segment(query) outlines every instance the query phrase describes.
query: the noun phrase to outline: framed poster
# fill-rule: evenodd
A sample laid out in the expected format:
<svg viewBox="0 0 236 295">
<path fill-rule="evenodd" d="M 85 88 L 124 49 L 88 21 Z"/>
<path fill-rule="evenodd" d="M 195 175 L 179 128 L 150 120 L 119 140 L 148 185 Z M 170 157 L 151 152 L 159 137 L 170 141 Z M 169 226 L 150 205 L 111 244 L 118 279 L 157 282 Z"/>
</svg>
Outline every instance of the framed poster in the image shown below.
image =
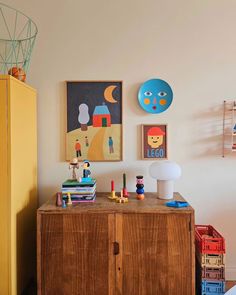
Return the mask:
<svg viewBox="0 0 236 295">
<path fill-rule="evenodd" d="M 167 159 L 167 125 L 165 124 L 153 124 L 149 125 L 142 125 L 142 159 L 148 160 L 161 159 Z"/>
<path fill-rule="evenodd" d="M 66 160 L 70 160 L 75 157 L 82 161 L 86 159 L 90 161 L 121 161 L 123 157 L 122 146 L 122 81 L 67 81 L 67 122 L 66 145 Z"/>
</svg>

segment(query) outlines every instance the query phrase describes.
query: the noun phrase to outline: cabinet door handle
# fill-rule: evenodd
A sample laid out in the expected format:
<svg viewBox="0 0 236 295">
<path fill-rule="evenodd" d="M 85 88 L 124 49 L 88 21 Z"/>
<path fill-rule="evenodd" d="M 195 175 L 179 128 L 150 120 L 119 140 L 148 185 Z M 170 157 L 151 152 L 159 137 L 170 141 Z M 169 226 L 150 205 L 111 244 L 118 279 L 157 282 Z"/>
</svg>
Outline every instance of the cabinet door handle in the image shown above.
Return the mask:
<svg viewBox="0 0 236 295">
<path fill-rule="evenodd" d="M 119 253 L 119 243 L 117 242 L 115 242 L 113 243 L 114 247 L 114 252 L 113 250 L 114 255 L 118 255 Z"/>
</svg>

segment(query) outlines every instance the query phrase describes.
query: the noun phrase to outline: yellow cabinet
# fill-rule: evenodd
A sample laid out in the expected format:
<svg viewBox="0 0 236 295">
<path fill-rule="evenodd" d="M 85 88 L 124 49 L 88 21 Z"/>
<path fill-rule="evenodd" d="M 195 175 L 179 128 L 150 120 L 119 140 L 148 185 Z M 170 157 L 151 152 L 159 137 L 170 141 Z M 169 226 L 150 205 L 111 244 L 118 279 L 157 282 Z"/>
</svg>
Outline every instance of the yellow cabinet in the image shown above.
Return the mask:
<svg viewBox="0 0 236 295">
<path fill-rule="evenodd" d="M 35 215 L 37 207 L 37 147 L 36 112 L 36 91 L 26 84 L 8 75 L 0 75 L 0 295 L 12 295 L 21 294 L 31 280 L 35 277 L 36 262 L 36 235 L 36 220 Z"/>
</svg>

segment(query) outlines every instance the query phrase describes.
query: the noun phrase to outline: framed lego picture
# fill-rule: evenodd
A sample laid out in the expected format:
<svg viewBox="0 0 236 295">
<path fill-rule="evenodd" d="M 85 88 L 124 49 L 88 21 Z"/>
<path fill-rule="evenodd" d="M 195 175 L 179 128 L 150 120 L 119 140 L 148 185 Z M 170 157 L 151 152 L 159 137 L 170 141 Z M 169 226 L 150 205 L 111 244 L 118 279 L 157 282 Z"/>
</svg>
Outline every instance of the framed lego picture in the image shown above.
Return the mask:
<svg viewBox="0 0 236 295">
<path fill-rule="evenodd" d="M 122 161 L 123 157 L 122 129 L 122 81 L 66 81 L 67 91 L 67 121 L 66 144 L 66 160 L 70 160 L 76 157 L 82 161 L 86 159 L 90 161 Z"/>
<path fill-rule="evenodd" d="M 167 159 L 167 125 L 165 124 L 153 124 L 149 125 L 142 125 L 142 159 L 145 160 L 150 160 Z"/>
</svg>

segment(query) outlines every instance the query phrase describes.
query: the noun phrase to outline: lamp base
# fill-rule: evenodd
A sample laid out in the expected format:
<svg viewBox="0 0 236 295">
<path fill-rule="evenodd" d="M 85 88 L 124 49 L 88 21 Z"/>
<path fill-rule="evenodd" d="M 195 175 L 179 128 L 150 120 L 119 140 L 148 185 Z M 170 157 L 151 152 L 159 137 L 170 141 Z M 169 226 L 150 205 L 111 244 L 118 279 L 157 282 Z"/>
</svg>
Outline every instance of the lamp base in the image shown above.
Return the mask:
<svg viewBox="0 0 236 295">
<path fill-rule="evenodd" d="M 173 199 L 174 186 L 174 182 L 171 180 L 158 180 L 157 183 L 158 198 L 161 199 L 170 200 L 168 199 Z"/>
</svg>

